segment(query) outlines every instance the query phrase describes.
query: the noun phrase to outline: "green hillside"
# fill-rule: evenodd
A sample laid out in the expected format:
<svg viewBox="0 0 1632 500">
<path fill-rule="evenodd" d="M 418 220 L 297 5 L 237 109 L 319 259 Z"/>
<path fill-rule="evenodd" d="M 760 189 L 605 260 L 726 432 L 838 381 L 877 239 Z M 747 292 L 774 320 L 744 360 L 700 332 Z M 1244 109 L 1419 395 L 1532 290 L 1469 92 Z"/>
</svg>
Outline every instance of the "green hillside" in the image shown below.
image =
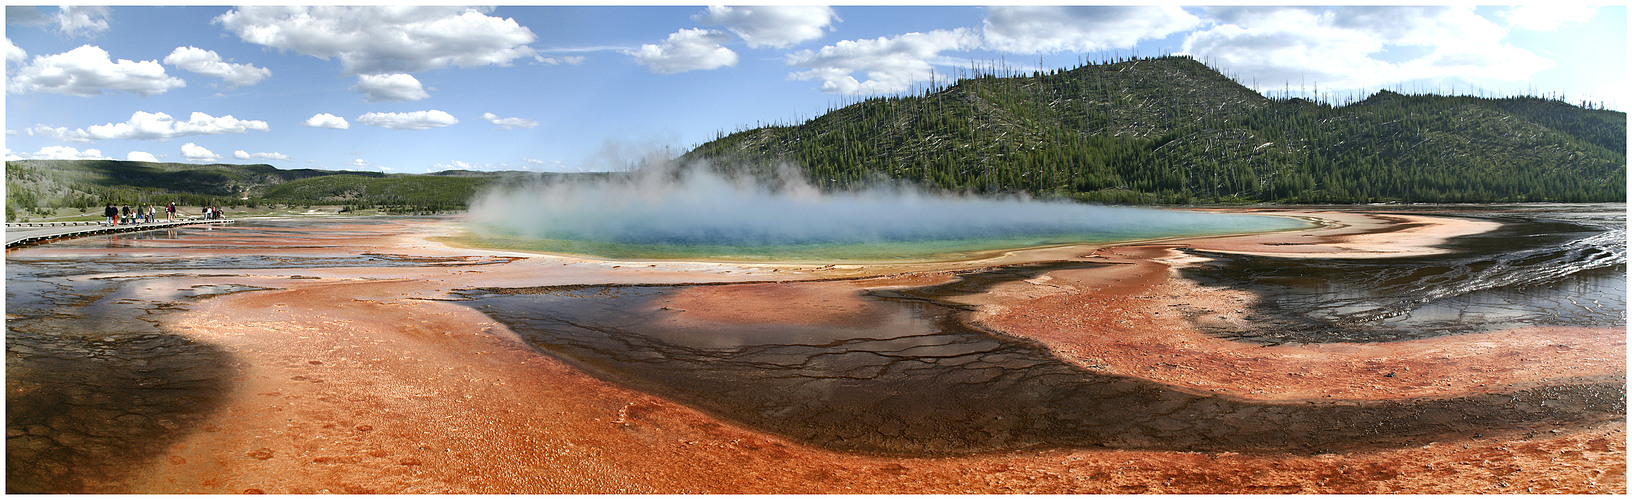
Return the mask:
<svg viewBox="0 0 1632 500">
<path fill-rule="evenodd" d="M 424 212 L 438 212 L 464 209 L 479 187 L 495 179 L 491 176 L 453 176 L 427 175 L 367 176 L 347 173 L 298 180 L 267 187 L 260 198 L 266 202 L 290 204 L 314 204 L 400 207 L 404 210 Z"/>
<path fill-rule="evenodd" d="M 908 180 L 952 191 L 1028 194 L 1120 203 L 1181 203 L 1278 202 L 1309 203 L 1406 202 L 1625 201 L 1625 114 L 1534 98 L 1408 96 L 1386 91 L 1347 105 L 1269 99 L 1190 58 L 1177 56 L 1099 64 L 1029 76 L 972 78 L 922 95 L 876 98 L 838 109 L 799 125 L 757 128 L 719 137 L 685 154 L 685 160 L 709 160 L 716 168 L 741 172 L 770 172 L 787 164 L 802 169 L 819 187 L 843 189 L 884 178 Z"/>
<path fill-rule="evenodd" d="M 342 172 L 306 169 L 284 170 L 265 165 L 158 163 L 109 160 L 21 160 L 6 162 L 7 220 L 15 220 L 24 213 L 45 213 L 54 208 L 75 208 L 89 212 L 108 203 L 161 205 L 175 201 L 185 206 L 253 207 L 265 204 L 301 205 L 335 205 L 353 209 L 377 209 L 389 212 L 428 213 L 463 210 L 482 185 L 514 177 L 538 175 L 518 172 L 483 172 L 451 171 L 421 175 L 368 172 Z"/>
</svg>

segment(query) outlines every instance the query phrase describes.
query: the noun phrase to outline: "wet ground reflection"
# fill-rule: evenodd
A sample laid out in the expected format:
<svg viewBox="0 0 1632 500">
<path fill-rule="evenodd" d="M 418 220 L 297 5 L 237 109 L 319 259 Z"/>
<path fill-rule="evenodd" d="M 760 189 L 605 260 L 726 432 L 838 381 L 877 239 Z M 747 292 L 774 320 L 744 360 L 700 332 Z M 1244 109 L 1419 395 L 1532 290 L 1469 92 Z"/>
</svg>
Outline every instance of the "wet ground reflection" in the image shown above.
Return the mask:
<svg viewBox="0 0 1632 500">
<path fill-rule="evenodd" d="M 1395 259 L 1299 259 L 1192 252 L 1214 260 L 1182 271 L 1184 276 L 1208 285 L 1248 289 L 1261 296 L 1246 324 L 1199 321 L 1209 334 L 1262 344 L 1393 341 L 1521 326 L 1626 326 L 1627 271 L 1625 210 L 1622 205 L 1602 207 L 1588 206 L 1530 212 L 1465 210 L 1443 215 L 1484 219 L 1504 223 L 1497 231 L 1455 239 L 1445 246 L 1455 254 Z"/>
<path fill-rule="evenodd" d="M 937 455 L 1052 447 L 1104 447 L 1129 449 L 1312 453 L 1403 446 L 1498 432 L 1607 421 L 1624 415 L 1624 385 L 1618 382 L 1566 384 L 1511 394 L 1413 401 L 1261 403 L 1183 391 L 1156 383 L 1095 373 L 1061 362 L 1041 347 L 971 327 L 962 308 L 944 298 L 977 292 L 999 282 L 1027 278 L 1052 269 L 1086 266 L 1082 263 L 1054 263 L 969 273 L 961 281 L 928 287 L 871 291 L 868 298 L 894 309 L 889 320 L 862 327 L 814 324 L 702 325 L 671 321 L 685 312 L 663 306 L 678 287 L 638 286 L 471 290 L 462 300 L 514 329 L 535 346 L 608 379 L 673 398 L 716 415 L 808 443 L 842 451 L 910 455 Z M 725 295 L 741 285 L 711 285 Z M 787 303 L 788 308 L 816 307 L 812 304 Z"/>
<path fill-rule="evenodd" d="M 145 461 L 158 459 L 157 454 L 173 440 L 192 430 L 195 422 L 217 406 L 230 386 L 231 357 L 212 346 L 165 333 L 156 326 L 159 316 L 179 305 L 134 298 L 131 288 L 143 284 L 137 280 L 58 280 L 32 275 L 28 266 L 8 261 L 6 364 L 7 408 L 7 492 L 12 493 L 82 492 L 117 482 L 122 473 Z M 174 298 L 182 301 L 188 296 L 229 293 L 232 289 L 214 288 L 175 291 Z"/>
<path fill-rule="evenodd" d="M 425 258 L 349 251 L 344 242 L 362 235 L 375 235 L 390 221 L 346 220 L 324 227 L 324 221 L 263 220 L 222 227 L 195 227 L 79 238 L 8 251 L 6 266 L 6 491 L 13 493 L 113 491 L 125 473 L 151 461 L 168 459 L 158 453 L 186 433 L 203 431 L 196 424 L 218 405 L 231 388 L 236 366 L 230 353 L 167 332 L 161 327 L 167 315 L 187 309 L 195 301 L 218 295 L 264 289 L 235 283 L 230 270 L 249 269 L 352 267 L 453 266 L 507 262 L 502 258 Z M 221 275 L 195 276 L 198 270 L 229 270 Z"/>
</svg>

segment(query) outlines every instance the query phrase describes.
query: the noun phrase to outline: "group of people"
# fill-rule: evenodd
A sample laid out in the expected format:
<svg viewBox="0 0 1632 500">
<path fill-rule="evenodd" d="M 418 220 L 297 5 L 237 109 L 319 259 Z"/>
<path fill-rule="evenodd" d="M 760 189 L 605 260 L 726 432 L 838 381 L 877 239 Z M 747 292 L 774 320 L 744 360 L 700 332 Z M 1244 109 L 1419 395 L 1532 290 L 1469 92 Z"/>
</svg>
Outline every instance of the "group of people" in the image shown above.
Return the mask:
<svg viewBox="0 0 1632 500">
<path fill-rule="evenodd" d="M 129 205 L 117 206 L 108 203 L 105 208 L 106 225 L 114 226 L 122 224 L 153 223 L 159 208 L 151 205 L 139 205 L 133 208 Z M 172 202 L 163 208 L 167 221 L 174 220 L 176 213 L 176 204 Z M 210 214 L 210 210 L 206 207 L 206 217 Z"/>
</svg>

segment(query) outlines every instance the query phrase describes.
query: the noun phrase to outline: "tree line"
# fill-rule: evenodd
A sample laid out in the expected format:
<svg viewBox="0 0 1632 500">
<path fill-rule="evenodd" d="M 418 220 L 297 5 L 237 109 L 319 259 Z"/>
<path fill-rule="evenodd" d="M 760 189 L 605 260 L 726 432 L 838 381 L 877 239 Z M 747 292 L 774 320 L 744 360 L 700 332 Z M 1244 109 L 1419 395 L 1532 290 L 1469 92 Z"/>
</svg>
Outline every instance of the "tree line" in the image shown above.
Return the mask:
<svg viewBox="0 0 1632 500">
<path fill-rule="evenodd" d="M 910 95 L 877 97 L 853 103 L 797 125 L 779 125 L 723 134 L 684 155 L 733 172 L 765 171 L 790 164 L 801 168 L 816 186 L 848 190 L 886 177 L 957 192 L 1015 193 L 1109 203 L 1182 204 L 1269 202 L 1287 203 L 1625 201 L 1625 114 L 1535 97 L 1409 96 L 1386 90 L 1344 105 L 1293 98 L 1269 99 L 1189 57 L 1169 56 L 1088 64 L 1073 69 L 1001 77 L 988 74 Z"/>
</svg>

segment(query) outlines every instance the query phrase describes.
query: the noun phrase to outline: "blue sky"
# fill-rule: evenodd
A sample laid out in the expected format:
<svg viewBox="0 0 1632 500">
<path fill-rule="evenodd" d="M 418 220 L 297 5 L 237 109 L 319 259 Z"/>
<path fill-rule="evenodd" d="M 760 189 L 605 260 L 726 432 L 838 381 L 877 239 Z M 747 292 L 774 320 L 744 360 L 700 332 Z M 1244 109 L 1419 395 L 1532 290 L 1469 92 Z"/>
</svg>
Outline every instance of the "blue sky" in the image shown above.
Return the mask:
<svg viewBox="0 0 1632 500">
<path fill-rule="evenodd" d="M 1561 94 L 1572 103 L 1588 100 L 1626 109 L 1626 6 L 1591 7 L 1557 2 L 1541 8 L 1456 6 L 1280 7 L 1083 6 L 1079 7 L 883 6 L 790 7 L 610 6 L 383 7 L 194 6 L 6 7 L 6 158 L 102 158 L 201 163 L 264 163 L 279 167 L 419 173 L 449 170 L 591 171 L 617 169 L 651 152 L 681 152 L 723 133 L 771 123 L 797 123 L 856 100 L 923 88 L 975 65 L 999 61 L 1016 70 L 1066 68 L 1116 55 L 1191 54 L 1270 94 L 1320 91 L 1339 100 L 1385 87 L 1420 93 Z"/>
</svg>

